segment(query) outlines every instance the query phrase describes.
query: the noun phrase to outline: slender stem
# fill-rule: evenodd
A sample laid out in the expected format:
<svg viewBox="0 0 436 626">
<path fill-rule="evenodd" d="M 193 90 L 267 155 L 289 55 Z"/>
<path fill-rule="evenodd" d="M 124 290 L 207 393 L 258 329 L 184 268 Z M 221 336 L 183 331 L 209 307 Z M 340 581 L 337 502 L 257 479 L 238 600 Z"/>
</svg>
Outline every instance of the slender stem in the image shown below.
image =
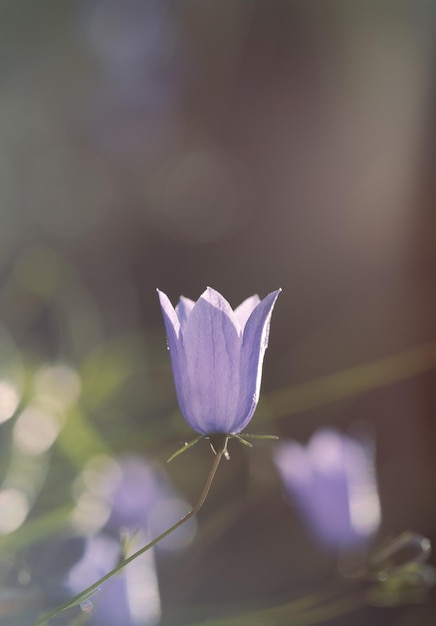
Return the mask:
<svg viewBox="0 0 436 626">
<path fill-rule="evenodd" d="M 199 499 L 195 506 L 184 516 L 168 529 L 161 534 L 146 545 L 124 560 L 109 572 L 83 591 L 75 596 L 65 603 L 37 620 L 32 626 L 39 626 L 46 623 L 50 619 L 65 610 L 80 603 L 83 600 L 90 597 L 102 584 L 122 569 L 132 561 L 154 546 L 198 513 L 205 501 L 209 492 L 217 470 L 225 450 L 221 448 L 217 453 L 213 464 Z"/>
</svg>

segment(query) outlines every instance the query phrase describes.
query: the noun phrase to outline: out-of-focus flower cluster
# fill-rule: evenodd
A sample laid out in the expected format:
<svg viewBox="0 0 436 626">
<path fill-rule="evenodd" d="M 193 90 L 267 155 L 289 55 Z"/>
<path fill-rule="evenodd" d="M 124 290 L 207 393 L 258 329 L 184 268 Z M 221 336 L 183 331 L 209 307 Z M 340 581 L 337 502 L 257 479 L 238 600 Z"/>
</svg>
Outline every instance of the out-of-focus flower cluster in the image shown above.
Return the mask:
<svg viewBox="0 0 436 626">
<path fill-rule="evenodd" d="M 117 459 L 99 457 L 92 460 L 78 478 L 75 490 L 81 492 L 71 518 L 71 530 L 41 544 L 36 551 L 28 573 L 24 578 L 22 570 L 15 587 L 9 586 L 2 588 L 6 597 L 16 595 L 16 607 L 21 615 L 29 615 L 29 620 L 36 618 L 36 605 L 55 606 L 68 600 L 109 572 L 123 559 L 137 550 L 187 512 L 188 506 L 161 469 L 138 456 L 127 456 Z M 159 622 L 161 610 L 158 578 L 155 565 L 155 550 L 149 550 L 135 560 L 119 574 L 110 578 L 91 596 L 80 603 L 80 609 L 92 626 L 136 626 L 140 624 L 152 625 Z M 164 552 L 181 550 L 189 544 L 194 537 L 196 526 L 195 520 L 191 520 L 159 545 Z M 62 623 L 69 623 L 76 613 L 71 608 L 64 617 Z M 27 607 L 26 596 L 31 608 L 26 614 L 22 612 Z"/>
<path fill-rule="evenodd" d="M 162 470 L 138 457 L 127 457 L 116 460 L 97 458 L 86 467 L 80 479 L 84 488 L 78 502 L 77 515 L 72 517 L 78 526 L 89 531 L 84 537 L 83 555 L 68 573 L 64 582 L 65 588 L 73 595 L 77 594 L 114 568 L 118 562 L 137 550 L 187 512 L 188 508 L 164 474 Z M 118 575 L 114 576 L 101 586 L 101 590 L 81 605 L 83 611 L 92 613 L 91 623 L 99 626 L 124 624 L 128 626 L 158 623 L 160 616 L 160 601 L 154 551 L 150 550 L 135 560 Z M 176 550 L 184 547 L 192 540 L 195 529 L 195 522 L 191 520 L 159 545 L 162 549 Z"/>
</svg>

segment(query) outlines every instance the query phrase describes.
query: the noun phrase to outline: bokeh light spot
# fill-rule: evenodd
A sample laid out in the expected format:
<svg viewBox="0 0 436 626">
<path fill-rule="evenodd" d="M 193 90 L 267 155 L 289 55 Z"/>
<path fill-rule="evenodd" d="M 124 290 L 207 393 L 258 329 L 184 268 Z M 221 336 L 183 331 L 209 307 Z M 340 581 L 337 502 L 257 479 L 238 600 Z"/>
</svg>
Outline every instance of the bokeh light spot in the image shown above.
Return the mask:
<svg viewBox="0 0 436 626">
<path fill-rule="evenodd" d="M 52 414 L 36 406 L 31 405 L 24 410 L 18 418 L 15 424 L 13 432 L 14 442 L 23 453 L 30 455 L 37 455 L 41 454 L 50 448 L 58 436 L 61 426 L 57 418 Z"/>
<path fill-rule="evenodd" d="M 29 504 L 25 496 L 22 492 L 12 488 L 8 488 L 0 491 L 0 533 L 6 534 L 18 529 L 25 520 L 29 510 Z"/>
<path fill-rule="evenodd" d="M 13 416 L 17 408 L 20 401 L 20 395 L 17 389 L 13 384 L 3 379 L 0 383 L 0 424 L 6 421 Z"/>
<path fill-rule="evenodd" d="M 91 459 L 87 464 L 82 474 L 82 479 L 84 484 L 89 491 L 96 496 L 104 498 L 109 497 L 122 481 L 122 472 L 119 464 L 113 459 L 107 456 L 100 455 Z"/>
<path fill-rule="evenodd" d="M 81 392 L 81 381 L 77 372 L 71 367 L 65 364 L 59 364 L 57 365 L 43 368 L 36 374 L 35 381 L 35 391 L 40 401 L 48 404 L 59 410 L 67 409 L 75 404 Z"/>
<path fill-rule="evenodd" d="M 91 533 L 99 531 L 107 520 L 110 514 L 110 507 L 106 501 L 91 494 L 87 493 L 84 493 L 77 498 L 77 504 L 72 514 L 72 524 L 77 531 L 87 533 Z"/>
</svg>

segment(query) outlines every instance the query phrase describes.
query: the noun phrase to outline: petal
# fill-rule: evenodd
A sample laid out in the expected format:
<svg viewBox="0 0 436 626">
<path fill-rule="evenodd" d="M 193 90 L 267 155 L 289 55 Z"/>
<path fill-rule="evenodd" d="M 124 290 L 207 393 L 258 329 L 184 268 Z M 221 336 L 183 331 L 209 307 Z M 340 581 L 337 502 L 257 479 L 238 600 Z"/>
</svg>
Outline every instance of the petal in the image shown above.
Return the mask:
<svg viewBox="0 0 436 626">
<path fill-rule="evenodd" d="M 241 329 L 239 322 L 231 306 L 227 300 L 217 291 L 211 287 L 207 287 L 206 289 L 200 297 L 196 304 L 198 304 L 201 300 L 205 300 L 209 303 L 214 307 L 218 309 L 227 316 L 239 334 Z"/>
<path fill-rule="evenodd" d="M 232 432 L 241 432 L 249 422 L 257 405 L 260 391 L 263 359 L 268 342 L 270 320 L 273 308 L 281 288 L 265 297 L 252 312 L 244 328 L 241 355 L 241 364 L 240 397 L 240 420 L 234 422 Z"/>
<path fill-rule="evenodd" d="M 179 390 L 183 384 L 185 366 L 184 359 L 184 353 L 182 343 L 180 323 L 176 313 L 166 294 L 158 290 L 159 297 L 163 315 L 167 336 L 168 346 L 170 353 L 174 381 L 178 397 L 179 403 L 181 405 L 181 400 L 179 394 Z M 184 408 L 180 406 L 182 412 L 184 415 Z"/>
<path fill-rule="evenodd" d="M 229 304 L 218 292 L 208 288 L 194 306 L 182 332 L 185 363 L 185 371 L 178 390 L 179 401 L 186 420 L 192 428 L 201 434 L 224 433 L 229 432 L 238 409 L 238 403 L 240 383 L 240 352 L 242 339 L 239 333 L 239 325 Z"/>
<path fill-rule="evenodd" d="M 247 321 L 252 312 L 260 302 L 260 297 L 256 294 L 244 300 L 234 311 L 236 318 L 237 318 L 242 329 L 244 328 Z"/>
<path fill-rule="evenodd" d="M 170 341 L 170 336 L 174 335 L 177 339 L 179 337 L 180 327 L 180 323 L 175 310 L 166 294 L 158 289 L 157 290 L 158 294 L 163 315 L 169 343 Z"/>
<path fill-rule="evenodd" d="M 286 442 L 280 442 L 276 447 L 274 454 L 274 461 L 281 475 L 283 482 L 290 493 L 294 489 L 305 489 L 309 488 L 313 477 L 309 456 L 306 451 L 305 447 L 294 441 L 288 441 Z"/>
<path fill-rule="evenodd" d="M 313 468 L 325 475 L 339 474 L 345 475 L 346 452 L 347 440 L 338 430 L 327 427 L 318 430 L 313 434 L 308 444 L 307 449 Z"/>
<path fill-rule="evenodd" d="M 181 296 L 175 310 L 181 326 L 184 326 L 188 317 L 192 310 L 196 302 L 192 300 L 183 296 Z"/>
</svg>

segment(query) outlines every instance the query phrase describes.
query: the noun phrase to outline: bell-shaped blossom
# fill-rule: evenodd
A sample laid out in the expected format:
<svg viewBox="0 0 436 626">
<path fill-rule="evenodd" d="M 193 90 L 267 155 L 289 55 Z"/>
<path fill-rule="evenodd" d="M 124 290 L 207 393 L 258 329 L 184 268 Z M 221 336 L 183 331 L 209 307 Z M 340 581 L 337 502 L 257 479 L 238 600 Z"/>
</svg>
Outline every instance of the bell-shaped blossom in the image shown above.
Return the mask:
<svg viewBox="0 0 436 626">
<path fill-rule="evenodd" d="M 196 302 L 182 296 L 175 310 L 165 293 L 158 291 L 166 328 L 176 390 L 181 411 L 188 424 L 201 435 L 240 433 L 251 420 L 259 399 L 263 358 L 267 347 L 271 314 L 280 290 L 272 292 L 262 300 L 256 295 L 250 297 L 234 310 L 223 296 L 209 286 Z"/>
<path fill-rule="evenodd" d="M 377 488 L 372 449 L 368 444 L 344 435 L 335 429 L 325 428 L 316 432 L 305 447 L 293 441 L 283 442 L 277 446 L 274 459 L 288 494 L 296 504 L 312 532 L 322 545 L 332 548 L 349 548 L 365 544 L 378 530 L 381 519 L 380 505 Z"/>
</svg>

